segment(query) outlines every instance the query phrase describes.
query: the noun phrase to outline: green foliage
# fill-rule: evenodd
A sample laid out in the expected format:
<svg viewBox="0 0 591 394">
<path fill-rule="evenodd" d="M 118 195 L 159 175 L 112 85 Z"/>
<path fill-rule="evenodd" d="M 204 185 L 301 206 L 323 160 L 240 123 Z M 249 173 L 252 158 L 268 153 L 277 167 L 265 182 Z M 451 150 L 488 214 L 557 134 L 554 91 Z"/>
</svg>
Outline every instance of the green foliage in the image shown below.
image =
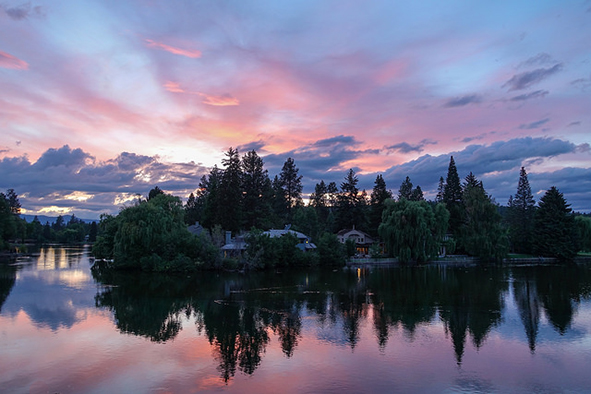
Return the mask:
<svg viewBox="0 0 591 394">
<path fill-rule="evenodd" d="M 295 207 L 303 205 L 302 198 L 302 176 L 298 174 L 299 170 L 296 166 L 292 158 L 288 158 L 284 164 L 280 173 L 279 179 L 279 183 L 285 203 L 287 215 L 287 220 L 291 222 L 292 215 L 292 211 Z"/>
<path fill-rule="evenodd" d="M 277 267 L 298 266 L 307 265 L 310 261 L 305 252 L 296 247 L 298 240 L 293 234 L 288 233 L 280 237 L 271 238 L 268 234 L 263 233 L 261 230 L 253 229 L 246 237 L 247 246 L 244 260 L 247 267 L 253 269 L 261 269 Z"/>
<path fill-rule="evenodd" d="M 386 184 L 381 174 L 377 174 L 376 178 L 370 199 L 369 222 L 369 233 L 374 236 L 376 236 L 378 227 L 381 221 L 385 201 L 392 198 L 392 193 L 387 189 Z"/>
<path fill-rule="evenodd" d="M 93 254 L 98 258 L 113 259 L 112 267 L 121 269 L 130 268 L 139 268 L 150 271 L 183 271 L 192 270 L 204 265 L 214 266 L 219 258 L 217 251 L 205 237 L 194 237 L 188 231 L 184 222 L 184 211 L 179 198 L 165 194 L 159 194 L 146 201 L 141 201 L 137 205 L 125 208 L 116 217 L 108 215 L 102 215 L 100 225 L 101 233 L 93 247 Z"/>
<path fill-rule="evenodd" d="M 509 227 L 509 234 L 513 250 L 517 253 L 526 254 L 530 254 L 532 251 L 533 242 L 535 203 L 531 190 L 525 169 L 523 166 L 520 171 L 520 175 L 516 194 L 509 199 L 506 221 Z"/>
<path fill-rule="evenodd" d="M 345 242 L 345 249 L 347 257 L 351 257 L 355 255 L 357 252 L 356 248 L 356 244 L 355 240 L 351 239 L 347 239 Z"/>
<path fill-rule="evenodd" d="M 571 208 L 557 188 L 552 186 L 544 195 L 541 199 L 535 215 L 534 240 L 533 250 L 535 254 L 547 257 L 555 257 L 560 260 L 567 261 L 573 258 L 579 250 L 576 224 Z"/>
<path fill-rule="evenodd" d="M 465 211 L 464 222 L 460 232 L 459 242 L 467 253 L 473 256 L 476 256 L 485 261 L 496 261 L 500 262 L 508 254 L 508 240 L 506 232 L 501 223 L 501 217 L 497 209 L 496 205 L 492 202 L 490 197 L 485 191 L 481 181 L 478 181 L 471 172 L 466 179 L 462 198 Z"/>
<path fill-rule="evenodd" d="M 341 190 L 337 197 L 338 205 L 336 220 L 336 225 L 338 229 L 351 228 L 354 226 L 359 229 L 365 230 L 367 226 L 366 205 L 366 197 L 364 193 L 360 193 L 357 186 L 358 182 L 358 179 L 353 169 L 349 169 L 341 185 Z"/>
<path fill-rule="evenodd" d="M 577 226 L 578 230 L 578 234 L 580 242 L 580 247 L 581 251 L 586 252 L 591 252 L 591 217 L 579 216 L 575 216 L 575 222 Z"/>
<path fill-rule="evenodd" d="M 403 198 L 397 202 L 390 200 L 386 201 L 386 207 L 383 214 L 383 218 L 378 230 L 380 236 L 385 243 L 389 253 L 398 258 L 400 262 L 422 262 L 430 260 L 436 257 L 449 219 L 449 214 L 443 206 L 438 204 L 434 209 L 425 201 L 409 201 Z"/>
<path fill-rule="evenodd" d="M 459 176 L 457 170 L 453 156 L 451 156 L 445 184 L 443 188 L 443 201 L 446 205 L 446 207 L 450 214 L 449 225 L 449 230 L 454 236 L 458 237 L 463 221 L 463 215 L 464 211 L 462 203 L 462 189 Z"/>
<path fill-rule="evenodd" d="M 9 240 L 15 240 L 19 239 L 22 243 L 26 235 L 26 224 L 24 220 L 19 217 L 21 206 L 17 195 L 13 189 L 8 189 L 6 194 L 0 192 L 0 250 L 5 250 L 10 248 Z"/>
<path fill-rule="evenodd" d="M 343 244 L 339 242 L 338 238 L 335 234 L 329 233 L 325 233 L 318 239 L 317 247 L 318 263 L 322 266 L 335 266 L 344 265 L 346 257 L 346 255 Z"/>
<path fill-rule="evenodd" d="M 262 228 L 267 228 L 272 227 L 272 212 L 271 201 L 273 192 L 267 170 L 264 169 L 264 162 L 253 149 L 244 155 L 242 159 L 242 206 L 244 219 L 242 228 L 249 228 L 253 227 Z"/>
</svg>

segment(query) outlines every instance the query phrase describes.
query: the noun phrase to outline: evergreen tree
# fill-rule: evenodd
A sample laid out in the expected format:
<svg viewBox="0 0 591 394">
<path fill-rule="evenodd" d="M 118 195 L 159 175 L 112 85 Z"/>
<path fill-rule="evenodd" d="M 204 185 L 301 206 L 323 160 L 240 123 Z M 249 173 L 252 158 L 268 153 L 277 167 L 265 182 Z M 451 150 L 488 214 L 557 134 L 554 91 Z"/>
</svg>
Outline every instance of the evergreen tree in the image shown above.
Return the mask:
<svg viewBox="0 0 591 394">
<path fill-rule="evenodd" d="M 444 186 L 445 188 L 444 178 L 442 177 L 440 177 L 437 191 L 438 190 L 435 200 L 436 203 L 440 203 L 444 202 Z"/>
<path fill-rule="evenodd" d="M 570 205 L 566 201 L 563 195 L 554 185 L 544 195 L 541 199 L 537 210 L 534 217 L 534 237 L 533 248 L 535 253 L 541 256 L 550 257 L 555 257 L 563 261 L 571 260 L 578 253 L 578 236 L 576 226 Z"/>
<path fill-rule="evenodd" d="M 413 189 L 413 185 L 409 177 L 407 175 L 406 178 L 402 183 L 399 189 L 398 196 L 399 200 L 403 198 L 410 201 L 411 199 Z"/>
<path fill-rule="evenodd" d="M 424 196 L 421 188 L 418 184 L 417 187 L 412 190 L 410 201 L 420 201 L 424 200 Z"/>
<path fill-rule="evenodd" d="M 203 201 L 203 206 L 202 225 L 206 228 L 212 229 L 216 225 L 220 225 L 220 212 L 222 209 L 220 197 L 221 195 L 221 186 L 223 171 L 214 165 L 207 178 L 203 177 L 199 186 L 198 199 Z"/>
<path fill-rule="evenodd" d="M 224 167 L 220 185 L 220 190 L 219 199 L 220 203 L 218 215 L 219 221 L 223 229 L 234 232 L 239 231 L 242 220 L 242 191 L 241 187 L 242 179 L 242 172 L 241 163 L 238 151 L 230 147 L 225 154 L 226 158 L 221 161 Z"/>
<path fill-rule="evenodd" d="M 524 253 L 528 254 L 532 252 L 534 224 L 535 203 L 528 180 L 527 174 L 524 167 L 521 167 L 516 195 L 510 197 L 508 204 L 507 221 L 508 221 L 510 237 L 514 251 L 518 253 Z"/>
<path fill-rule="evenodd" d="M 462 200 L 465 211 L 464 220 L 460 233 L 459 242 L 467 253 L 486 261 L 501 261 L 506 255 L 508 251 L 508 240 L 506 232 L 501 223 L 501 218 L 496 206 L 486 192 L 481 181 L 480 181 L 471 173 L 467 176 L 463 187 Z"/>
<path fill-rule="evenodd" d="M 164 190 L 163 192 L 158 186 L 155 186 L 154 188 L 149 191 L 147 200 L 152 200 L 150 199 L 154 198 L 159 195 L 164 194 Z"/>
<path fill-rule="evenodd" d="M 199 221 L 201 217 L 202 212 L 201 211 L 201 207 L 198 200 L 195 196 L 194 193 L 190 193 L 184 208 L 185 210 L 185 221 L 187 225 L 192 225 Z"/>
<path fill-rule="evenodd" d="M 446 179 L 446 182 L 443 189 L 443 200 L 450 214 L 449 225 L 448 231 L 452 233 L 457 238 L 463 222 L 462 191 L 460 180 L 453 156 L 451 156 Z"/>
<path fill-rule="evenodd" d="M 350 228 L 355 225 L 359 229 L 364 229 L 366 226 L 366 220 L 364 214 L 362 202 L 362 197 L 357 187 L 358 179 L 353 169 L 350 169 L 345 177 L 345 181 L 341 183 L 341 190 L 338 196 L 337 226 L 339 229 Z"/>
<path fill-rule="evenodd" d="M 271 214 L 271 206 L 268 198 L 271 193 L 271 183 L 268 176 L 267 170 L 264 169 L 264 162 L 257 154 L 255 150 L 251 150 L 244 155 L 242 159 L 242 186 L 243 202 L 244 228 L 249 229 L 252 227 L 261 228 L 270 226 Z"/>
<path fill-rule="evenodd" d="M 21 204 L 16 193 L 14 189 L 10 188 L 12 189 L 8 189 L 6 194 L 6 198 L 10 207 L 11 212 L 16 215 L 20 215 L 21 211 Z"/>
<path fill-rule="evenodd" d="M 296 166 L 292 158 L 288 158 L 284 164 L 280 173 L 279 179 L 280 185 L 283 191 L 283 195 L 285 199 L 287 215 L 287 220 L 291 222 L 292 216 L 292 210 L 296 207 L 303 205 L 302 198 L 302 176 L 298 174 L 299 170 Z"/>
<path fill-rule="evenodd" d="M 386 184 L 381 174 L 377 174 L 376 178 L 370 199 L 370 212 L 369 217 L 370 223 L 368 232 L 372 235 L 377 235 L 377 230 L 382 219 L 382 213 L 384 209 L 386 200 L 392 198 L 392 193 L 387 189 Z"/>
</svg>

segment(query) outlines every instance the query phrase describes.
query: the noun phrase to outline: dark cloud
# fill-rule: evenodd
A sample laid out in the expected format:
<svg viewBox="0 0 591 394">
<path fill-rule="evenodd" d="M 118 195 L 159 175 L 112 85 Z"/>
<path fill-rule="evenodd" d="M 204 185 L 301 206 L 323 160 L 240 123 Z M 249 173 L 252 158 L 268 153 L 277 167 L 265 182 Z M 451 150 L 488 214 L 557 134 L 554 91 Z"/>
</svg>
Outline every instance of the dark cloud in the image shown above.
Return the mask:
<svg viewBox="0 0 591 394">
<path fill-rule="evenodd" d="M 239 153 L 244 153 L 253 150 L 258 151 L 256 152 L 260 154 L 266 144 L 263 140 L 259 140 L 257 141 L 253 141 L 249 143 L 237 146 L 236 149 L 237 149 Z"/>
<path fill-rule="evenodd" d="M 519 127 L 519 129 L 535 129 L 540 128 L 540 127 L 548 122 L 549 122 L 550 118 L 546 118 L 544 119 L 526 124 L 521 124 Z"/>
<path fill-rule="evenodd" d="M 490 132 L 486 133 L 483 133 L 479 135 L 470 137 L 466 137 L 460 140 L 462 142 L 467 143 L 478 140 L 481 140 L 490 135 L 496 134 L 495 130 Z"/>
<path fill-rule="evenodd" d="M 515 75 L 504 84 L 503 83 L 502 87 L 509 87 L 509 91 L 522 90 L 527 88 L 538 83 L 552 75 L 557 73 L 561 71 L 563 67 L 562 63 L 559 63 L 549 68 L 540 68 L 532 71 L 528 71 L 521 73 Z"/>
<path fill-rule="evenodd" d="M 591 147 L 589 143 L 584 143 L 577 145 L 576 150 L 578 152 L 584 153 L 585 152 L 589 152 L 591 151 Z"/>
<path fill-rule="evenodd" d="M 520 64 L 519 67 L 528 67 L 544 65 L 554 63 L 556 62 L 553 59 L 549 54 L 545 53 L 540 53 L 528 59 Z"/>
<path fill-rule="evenodd" d="M 192 163 L 161 163 L 158 158 L 126 152 L 121 153 L 117 158 L 98 163 L 93 156 L 79 149 L 72 149 L 66 145 L 61 148 L 47 150 L 35 163 L 31 163 L 26 156 L 5 158 L 0 161 L 0 188 L 14 188 L 21 197 L 22 208 L 36 210 L 49 206 L 72 208 L 78 217 L 96 219 L 101 212 L 115 213 L 121 205 L 137 194 L 145 196 L 150 189 L 157 185 L 162 189 L 179 196 L 185 196 L 196 188 L 200 179 L 208 170 L 202 166 Z"/>
<path fill-rule="evenodd" d="M 575 121 L 570 123 L 566 126 L 568 127 L 577 126 L 581 125 L 582 122 L 580 121 Z"/>
<path fill-rule="evenodd" d="M 353 136 L 348 136 L 341 135 L 337 136 L 326 139 L 316 141 L 313 145 L 316 146 L 320 147 L 327 146 L 332 146 L 338 144 L 345 144 L 354 145 L 358 144 L 358 143 Z"/>
<path fill-rule="evenodd" d="M 400 153 L 423 152 L 425 145 L 432 145 L 437 144 L 437 142 L 429 139 L 423 139 L 420 143 L 416 145 L 412 145 L 406 142 L 396 144 L 385 147 L 384 149 L 388 151 L 396 151 Z"/>
<path fill-rule="evenodd" d="M 549 94 L 549 91 L 545 90 L 539 90 L 532 92 L 512 97 L 509 101 L 523 101 L 536 98 L 542 98 Z"/>
<path fill-rule="evenodd" d="M 476 94 L 467 95 L 449 99 L 443 106 L 444 107 L 449 108 L 465 106 L 471 104 L 475 104 L 483 102 L 481 96 Z"/>
<path fill-rule="evenodd" d="M 4 12 L 7 16 L 13 20 L 18 21 L 26 19 L 30 17 L 41 17 L 45 16 L 42 6 L 32 6 L 30 2 L 29 2 L 13 7 L 9 7 L 3 4 L 0 4 L 0 10 Z"/>
</svg>

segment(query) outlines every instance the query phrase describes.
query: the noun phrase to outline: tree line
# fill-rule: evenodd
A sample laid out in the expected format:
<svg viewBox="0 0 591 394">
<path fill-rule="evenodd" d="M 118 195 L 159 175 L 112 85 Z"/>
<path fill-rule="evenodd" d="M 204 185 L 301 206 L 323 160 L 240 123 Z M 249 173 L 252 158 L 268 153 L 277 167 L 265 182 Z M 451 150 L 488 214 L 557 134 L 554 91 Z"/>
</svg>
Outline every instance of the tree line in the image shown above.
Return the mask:
<svg viewBox="0 0 591 394">
<path fill-rule="evenodd" d="M 408 175 L 401 184 L 396 195 L 389 190 L 381 174 L 377 175 L 371 193 L 358 189 L 358 178 L 353 169 L 347 171 L 341 183 L 319 181 L 310 195 L 308 204 L 304 204 L 302 193 L 302 177 L 292 157 L 286 160 L 280 172 L 271 179 L 262 159 L 254 149 L 240 156 L 237 149 L 230 148 L 225 153 L 221 168 L 216 165 L 203 177 L 184 205 L 180 198 L 165 194 L 157 185 L 150 191 L 146 199 L 141 199 L 132 207 L 125 207 L 118 216 L 102 215 L 97 255 L 112 259 L 138 262 L 144 257 L 143 267 L 164 269 L 178 257 L 177 266 L 187 266 L 179 262 L 200 260 L 203 265 L 212 255 L 212 250 L 222 245 L 224 231 L 231 231 L 234 235 L 256 229 L 282 228 L 289 223 L 294 230 L 303 232 L 329 250 L 317 251 L 322 260 L 338 260 L 348 252 L 354 254 L 354 248 L 343 249 L 336 241 L 335 233 L 342 229 L 356 228 L 367 233 L 383 244 L 385 253 L 404 262 L 432 260 L 442 253 L 443 246 L 448 253 L 467 254 L 488 261 L 500 261 L 510 252 L 528 255 L 547 256 L 567 260 L 575 256 L 579 250 L 591 251 L 591 218 L 581 215 L 575 216 L 561 193 L 554 187 L 550 188 L 536 207 L 524 167 L 520 173 L 517 191 L 510 199 L 506 207 L 499 206 L 486 191 L 482 182 L 471 172 L 461 181 L 452 155 L 446 177 L 440 177 L 437 195 L 433 201 L 425 200 L 421 187 L 413 184 Z M 33 222 L 26 225 L 28 238 L 44 240 L 74 240 L 77 222 L 73 216 L 63 229 L 60 219 L 51 226 Z M 192 244 L 186 236 L 175 233 L 174 240 L 160 240 L 155 244 L 170 245 L 154 253 L 155 247 L 145 244 L 164 229 L 186 232 L 186 225 L 199 223 L 207 230 L 208 240 L 202 237 L 198 251 L 186 249 L 184 243 Z M 1 199 L 3 213 L 1 227 L 4 242 L 14 236 L 14 209 L 16 193 L 12 190 Z M 271 260 L 283 255 L 269 248 L 289 250 L 278 241 L 272 241 L 261 256 L 276 256 L 250 263 L 256 266 L 269 266 Z M 294 256 L 299 265 L 309 262 L 310 257 Z M 146 230 L 146 217 L 154 216 L 150 224 L 153 228 Z M 164 215 L 170 223 L 163 223 L 157 215 Z M 141 255 L 134 257 L 132 244 Z M 147 253 L 152 259 L 150 264 L 142 253 Z M 259 236 L 256 241 L 266 242 Z"/>
<path fill-rule="evenodd" d="M 36 215 L 31 222 L 27 222 L 24 218 L 20 217 L 21 209 L 21 204 L 17 194 L 14 189 L 9 189 L 4 193 L 0 193 L 0 251 L 10 249 L 10 241 L 16 242 L 22 244 L 28 242 L 32 242 L 37 244 L 50 243 L 64 243 L 69 244 L 73 243 L 94 242 L 98 233 L 98 227 L 96 222 L 87 223 L 83 220 L 78 218 L 73 214 L 67 217 L 59 215 L 53 223 L 47 222 L 43 225 Z"/>
</svg>

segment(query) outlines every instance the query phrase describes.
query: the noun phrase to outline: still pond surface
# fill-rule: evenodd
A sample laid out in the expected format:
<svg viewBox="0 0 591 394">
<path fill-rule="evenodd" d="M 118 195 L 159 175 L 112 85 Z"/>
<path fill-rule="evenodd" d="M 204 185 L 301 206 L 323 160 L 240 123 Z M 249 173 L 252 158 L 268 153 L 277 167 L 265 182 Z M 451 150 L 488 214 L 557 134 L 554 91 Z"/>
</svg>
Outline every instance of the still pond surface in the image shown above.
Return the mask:
<svg viewBox="0 0 591 394">
<path fill-rule="evenodd" d="M 177 276 L 118 273 L 98 275 L 91 273 L 88 248 L 48 247 L 29 260 L 0 264 L 0 391 L 10 393 L 190 393 L 194 392 L 369 393 L 587 393 L 591 392 L 591 270 L 589 266 L 485 267 L 403 267 L 271 272 L 242 274 L 203 273 Z"/>
</svg>

